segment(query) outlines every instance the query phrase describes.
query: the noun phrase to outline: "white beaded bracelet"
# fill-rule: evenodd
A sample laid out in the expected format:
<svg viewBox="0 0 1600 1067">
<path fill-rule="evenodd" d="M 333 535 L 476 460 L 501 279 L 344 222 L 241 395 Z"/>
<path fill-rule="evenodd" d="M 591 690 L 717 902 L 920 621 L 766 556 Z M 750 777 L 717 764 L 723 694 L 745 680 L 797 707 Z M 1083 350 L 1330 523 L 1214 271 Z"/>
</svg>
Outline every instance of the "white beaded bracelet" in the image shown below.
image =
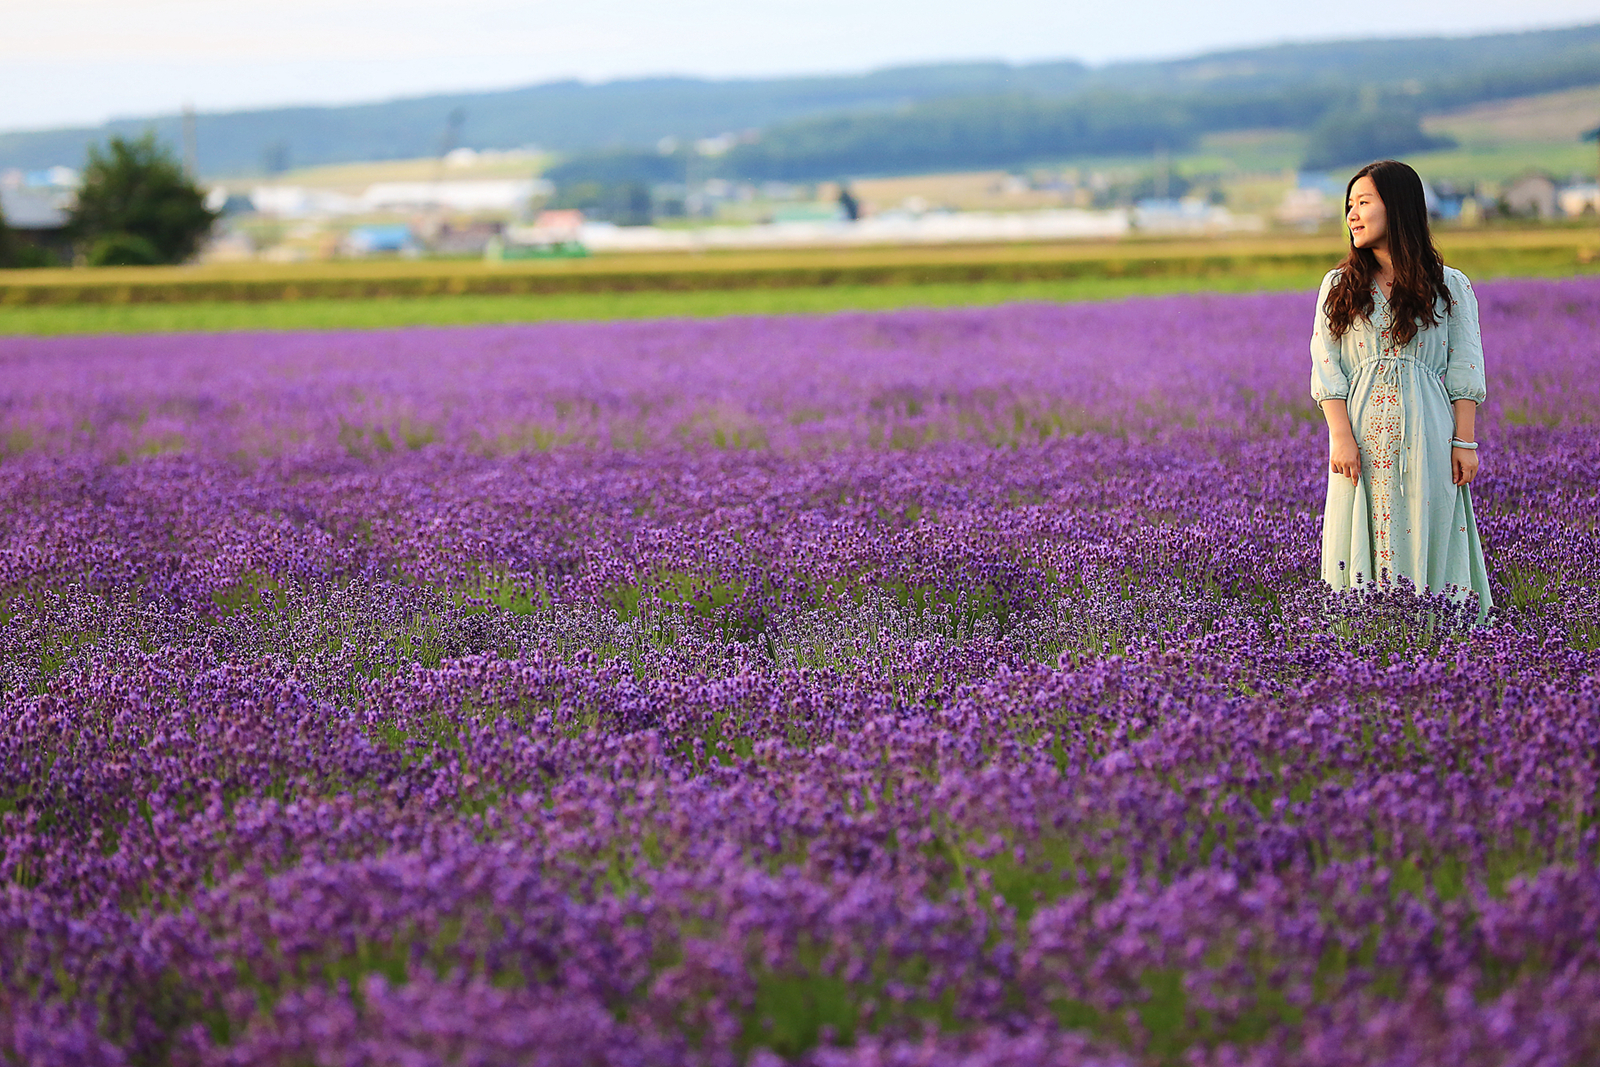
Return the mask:
<svg viewBox="0 0 1600 1067">
<path fill-rule="evenodd" d="M 1478 442 L 1468 442 L 1457 439 L 1452 439 L 1452 447 L 1470 450 L 1477 450 L 1478 446 Z"/>
</svg>

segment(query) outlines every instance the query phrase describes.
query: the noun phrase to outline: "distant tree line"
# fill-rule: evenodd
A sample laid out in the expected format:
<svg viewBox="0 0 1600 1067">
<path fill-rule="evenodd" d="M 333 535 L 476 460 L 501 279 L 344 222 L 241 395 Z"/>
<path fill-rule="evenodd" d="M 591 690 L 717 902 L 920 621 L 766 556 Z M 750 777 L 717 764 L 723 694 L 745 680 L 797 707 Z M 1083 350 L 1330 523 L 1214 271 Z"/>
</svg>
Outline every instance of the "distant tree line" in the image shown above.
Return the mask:
<svg viewBox="0 0 1600 1067">
<path fill-rule="evenodd" d="M 1553 63 L 1531 60 L 1496 69 L 1444 73 L 1425 83 L 1402 77 L 1408 68 L 1397 68 L 1388 84 L 1357 84 L 1344 80 L 1178 93 L 1102 89 L 1061 98 L 1022 93 L 953 96 L 916 102 L 900 108 L 807 117 L 770 125 L 751 143 L 743 143 L 706 165 L 721 177 L 797 181 L 963 167 L 1012 167 L 1089 156 L 1129 155 L 1189 149 L 1206 133 L 1255 128 L 1292 129 L 1307 133 L 1308 146 L 1302 165 L 1309 169 L 1337 168 L 1395 155 L 1452 147 L 1452 139 L 1426 134 L 1419 122 L 1425 112 L 1578 86 L 1600 84 L 1600 47 L 1590 47 Z M 548 173 L 554 181 L 606 185 L 681 180 L 685 165 L 681 153 L 665 155 L 645 149 L 613 149 L 602 153 L 576 154 Z"/>
<path fill-rule="evenodd" d="M 575 156 L 546 169 L 543 175 L 562 189 L 572 185 L 614 186 L 631 183 L 655 184 L 685 180 L 689 163 L 688 153 L 680 148 L 666 153 L 653 149 L 618 148 Z"/>
<path fill-rule="evenodd" d="M 1173 100 L 1098 93 L 1092 97 L 1060 101 L 1018 96 L 963 98 L 932 101 L 891 113 L 831 116 L 797 121 L 770 128 L 757 143 L 735 146 L 721 164 L 730 175 L 753 179 L 806 180 L 847 174 L 908 172 L 953 166 L 988 167 L 1076 155 L 1142 153 L 1159 144 L 1178 149 L 1191 143 L 1195 135 L 1189 118 Z"/>
<path fill-rule="evenodd" d="M 1321 170 L 1362 165 L 1368 162 L 1418 152 L 1455 147 L 1456 143 L 1452 138 L 1427 134 L 1421 127 L 1419 116 L 1404 109 L 1384 110 L 1375 108 L 1330 112 L 1310 131 L 1309 146 L 1301 164 L 1308 170 Z"/>
<path fill-rule="evenodd" d="M 579 209 L 590 219 L 613 222 L 622 225 L 648 225 L 658 212 L 651 186 L 641 180 L 621 180 L 612 182 L 584 181 L 569 182 L 559 187 L 559 192 L 547 206 L 559 209 Z"/>
<path fill-rule="evenodd" d="M 971 97 L 932 101 L 891 112 L 826 116 L 781 124 L 703 166 L 719 176 L 753 180 L 807 181 L 850 175 L 907 173 L 944 168 L 1010 167 L 1087 156 L 1140 155 L 1159 149 L 1180 151 L 1191 147 L 1204 133 L 1236 129 L 1281 128 L 1309 130 L 1311 147 L 1304 165 L 1317 169 L 1454 144 L 1422 132 L 1414 101 L 1408 97 L 1365 105 L 1352 93 L 1330 109 L 1328 92 L 1305 91 L 1256 96 L 1167 96 L 1103 93 L 1063 101 L 1023 96 Z M 620 149 L 574 156 L 546 171 L 559 188 L 574 185 L 601 187 L 683 181 L 688 161 L 684 153 Z"/>
</svg>

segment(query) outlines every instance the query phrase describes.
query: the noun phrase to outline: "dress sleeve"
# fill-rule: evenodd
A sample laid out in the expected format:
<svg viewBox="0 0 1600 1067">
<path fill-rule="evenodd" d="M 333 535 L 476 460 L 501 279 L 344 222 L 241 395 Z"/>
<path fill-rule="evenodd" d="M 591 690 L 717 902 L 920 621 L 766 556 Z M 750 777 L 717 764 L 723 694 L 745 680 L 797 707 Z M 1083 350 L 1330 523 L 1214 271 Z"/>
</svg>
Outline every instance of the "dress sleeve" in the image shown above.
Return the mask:
<svg viewBox="0 0 1600 1067">
<path fill-rule="evenodd" d="M 1349 369 L 1344 362 L 1341 343 L 1333 337 L 1325 307 L 1331 285 L 1339 272 L 1331 271 L 1325 277 L 1319 290 L 1310 345 L 1311 365 L 1311 394 L 1315 402 L 1319 404 L 1328 399 L 1347 399 L 1349 392 Z"/>
<path fill-rule="evenodd" d="M 1451 270 L 1447 276 L 1447 286 L 1453 298 L 1447 319 L 1447 366 L 1443 381 L 1449 400 L 1470 399 L 1481 404 L 1486 398 L 1486 384 L 1477 299 L 1470 283 L 1464 274 Z"/>
</svg>

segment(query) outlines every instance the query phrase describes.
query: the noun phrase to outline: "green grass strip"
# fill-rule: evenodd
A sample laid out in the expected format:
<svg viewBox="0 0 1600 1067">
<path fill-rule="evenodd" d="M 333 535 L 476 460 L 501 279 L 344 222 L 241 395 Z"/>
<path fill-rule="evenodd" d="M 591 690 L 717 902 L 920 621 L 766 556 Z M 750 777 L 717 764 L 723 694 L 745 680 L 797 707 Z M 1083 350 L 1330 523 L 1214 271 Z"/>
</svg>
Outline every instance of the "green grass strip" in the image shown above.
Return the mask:
<svg viewBox="0 0 1600 1067">
<path fill-rule="evenodd" d="M 674 292 L 561 293 L 532 296 L 490 296 L 472 295 L 358 299 L 312 299 L 264 303 L 206 302 L 163 304 L 92 304 L 13 307 L 0 310 L 0 334 L 33 336 L 247 330 L 302 330 L 484 325 L 566 320 L 572 321 L 806 313 L 922 307 L 983 306 L 1025 301 L 1076 301 L 1200 291 L 1232 292 L 1315 288 L 1323 272 L 1298 270 L 1211 276 L 1171 276 L 902 285 L 864 285 Z"/>
<path fill-rule="evenodd" d="M 417 326 L 459 326 L 564 321 L 814 313 L 918 307 L 990 306 L 1004 303 L 1084 301 L 1182 293 L 1315 290 L 1325 269 L 1247 269 L 1221 273 L 914 284 L 868 284 L 676 291 L 567 292 L 532 295 L 452 295 L 288 300 L 263 302 L 221 301 L 181 303 L 75 304 L 0 307 L 0 335 L 33 336 L 263 330 L 377 329 Z M 1477 280 L 1503 276 L 1556 277 L 1600 271 L 1600 265 L 1507 249 L 1466 252 L 1448 259 Z"/>
</svg>

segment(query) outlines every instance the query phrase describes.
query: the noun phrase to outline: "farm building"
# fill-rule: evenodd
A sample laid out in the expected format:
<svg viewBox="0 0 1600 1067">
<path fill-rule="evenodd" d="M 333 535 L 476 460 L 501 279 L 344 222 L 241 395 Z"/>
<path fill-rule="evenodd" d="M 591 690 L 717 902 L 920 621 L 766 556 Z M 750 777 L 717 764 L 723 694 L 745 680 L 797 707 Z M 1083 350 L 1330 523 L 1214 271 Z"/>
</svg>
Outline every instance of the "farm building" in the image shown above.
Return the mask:
<svg viewBox="0 0 1600 1067">
<path fill-rule="evenodd" d="M 66 232 L 68 212 L 60 194 L 47 188 L 0 186 L 0 214 L 18 242 L 43 252 L 48 258 L 65 262 L 71 259 L 71 244 Z"/>
<path fill-rule="evenodd" d="M 1556 215 L 1557 203 L 1557 183 L 1549 175 L 1539 172 L 1527 172 L 1510 183 L 1506 188 L 1503 199 L 1510 214 L 1548 218 Z"/>
</svg>

